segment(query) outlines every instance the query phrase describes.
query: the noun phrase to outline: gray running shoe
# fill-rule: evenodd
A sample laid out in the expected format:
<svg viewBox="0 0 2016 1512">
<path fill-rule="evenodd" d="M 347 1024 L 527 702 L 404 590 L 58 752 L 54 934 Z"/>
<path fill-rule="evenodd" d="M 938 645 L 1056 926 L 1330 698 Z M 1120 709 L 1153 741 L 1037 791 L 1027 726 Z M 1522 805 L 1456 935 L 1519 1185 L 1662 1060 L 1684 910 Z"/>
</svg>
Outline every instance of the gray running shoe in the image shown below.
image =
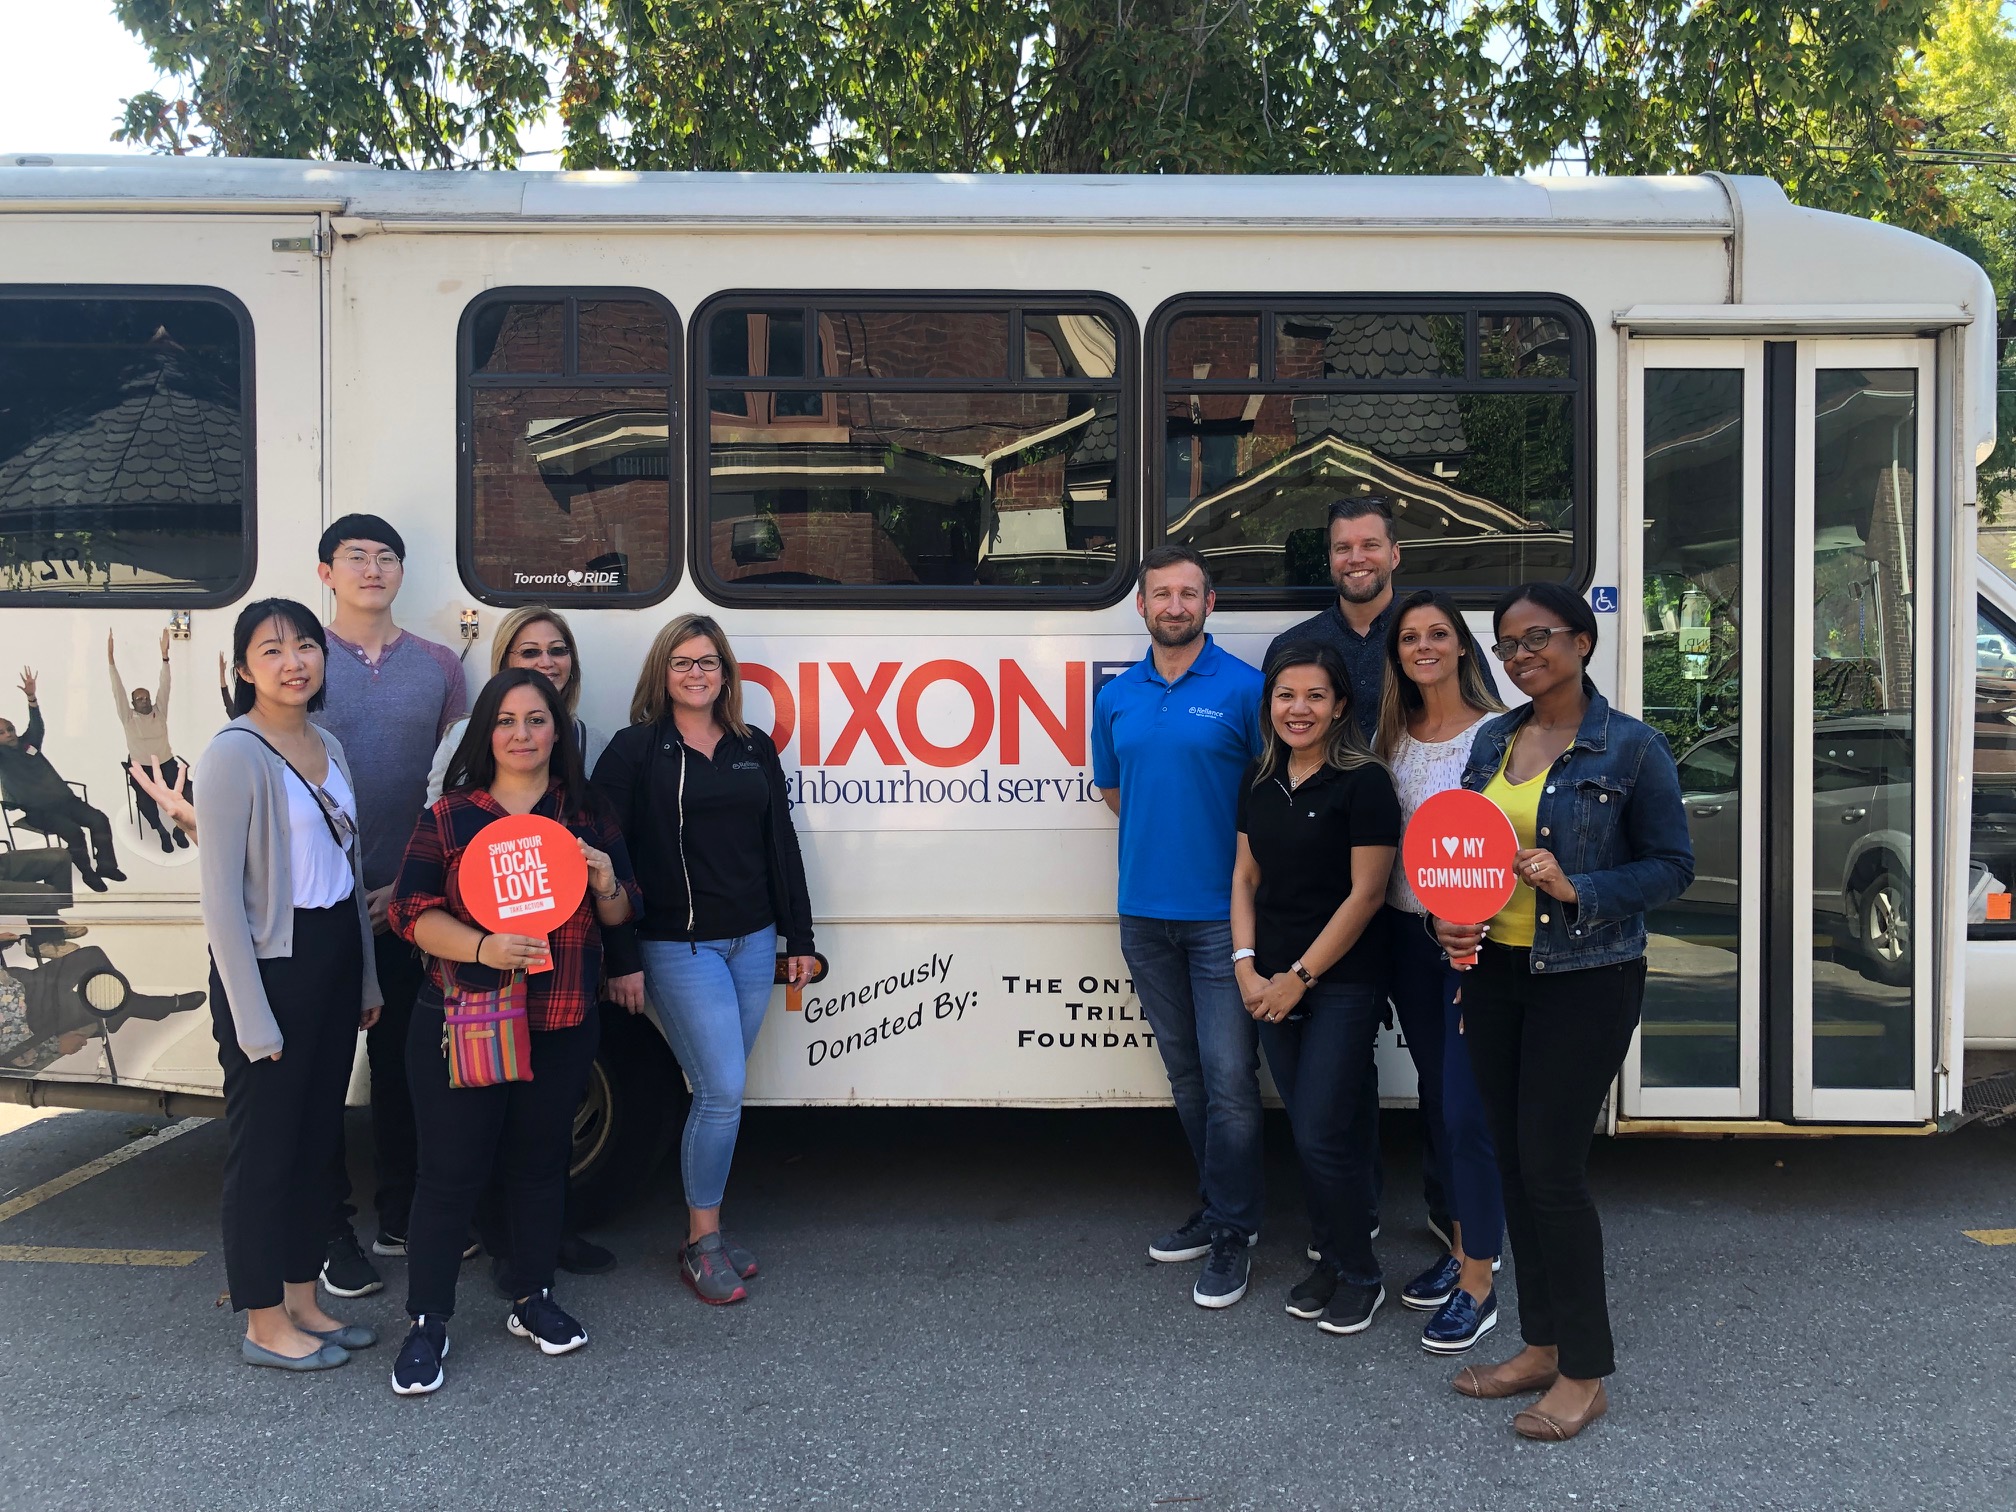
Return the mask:
<svg viewBox="0 0 2016 1512">
<path fill-rule="evenodd" d="M 749 1251 L 728 1238 L 725 1233 L 721 1235 L 729 1264 L 739 1278 L 745 1280 L 755 1277 L 758 1273 L 759 1267 L 756 1257 Z"/>
<path fill-rule="evenodd" d="M 699 1299 L 712 1305 L 724 1305 L 745 1300 L 747 1294 L 730 1260 L 727 1247 L 718 1231 L 702 1236 L 699 1240 L 684 1246 L 681 1252 L 681 1277 Z"/>
</svg>

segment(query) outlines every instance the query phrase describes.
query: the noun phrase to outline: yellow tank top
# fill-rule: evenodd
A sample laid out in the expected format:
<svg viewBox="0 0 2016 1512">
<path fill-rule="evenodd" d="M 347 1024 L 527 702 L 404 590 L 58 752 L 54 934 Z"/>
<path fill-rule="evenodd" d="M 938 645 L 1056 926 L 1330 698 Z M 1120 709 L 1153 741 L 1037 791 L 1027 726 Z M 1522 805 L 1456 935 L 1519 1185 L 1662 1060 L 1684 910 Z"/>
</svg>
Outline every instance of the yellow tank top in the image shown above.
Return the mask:
<svg viewBox="0 0 2016 1512">
<path fill-rule="evenodd" d="M 1520 848 L 1529 849 L 1536 845 L 1538 807 L 1548 769 L 1523 783 L 1512 783 L 1505 775 L 1517 740 L 1516 734 L 1499 768 L 1485 788 L 1483 794 L 1494 802 L 1511 822 Z M 1516 883 L 1511 901 L 1491 920 L 1489 939 L 1496 944 L 1517 948 L 1531 948 L 1535 937 L 1538 894 L 1524 883 Z"/>
</svg>

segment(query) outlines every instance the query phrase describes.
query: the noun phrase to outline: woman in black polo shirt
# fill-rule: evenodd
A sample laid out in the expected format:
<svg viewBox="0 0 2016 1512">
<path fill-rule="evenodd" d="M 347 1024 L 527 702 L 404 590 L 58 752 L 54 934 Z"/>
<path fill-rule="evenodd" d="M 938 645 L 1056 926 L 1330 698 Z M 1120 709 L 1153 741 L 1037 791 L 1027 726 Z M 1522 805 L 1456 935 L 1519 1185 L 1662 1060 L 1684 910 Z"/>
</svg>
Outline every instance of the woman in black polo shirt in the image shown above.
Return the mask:
<svg viewBox="0 0 2016 1512">
<path fill-rule="evenodd" d="M 1348 675 L 1335 651 L 1302 643 L 1281 649 L 1267 669 L 1262 705 L 1267 744 L 1241 785 L 1231 909 L 1236 978 L 1287 1110 L 1305 1185 L 1325 1243 L 1315 1270 L 1291 1291 L 1286 1310 L 1340 1336 L 1364 1331 L 1386 1296 L 1364 1216 L 1375 1206 L 1374 1175 L 1364 1140 L 1353 1132 L 1377 1086 L 1371 1061 L 1385 1006 L 1389 935 L 1378 922 L 1401 831 L 1400 809 L 1389 773 L 1364 744 L 1351 713 Z"/>
</svg>

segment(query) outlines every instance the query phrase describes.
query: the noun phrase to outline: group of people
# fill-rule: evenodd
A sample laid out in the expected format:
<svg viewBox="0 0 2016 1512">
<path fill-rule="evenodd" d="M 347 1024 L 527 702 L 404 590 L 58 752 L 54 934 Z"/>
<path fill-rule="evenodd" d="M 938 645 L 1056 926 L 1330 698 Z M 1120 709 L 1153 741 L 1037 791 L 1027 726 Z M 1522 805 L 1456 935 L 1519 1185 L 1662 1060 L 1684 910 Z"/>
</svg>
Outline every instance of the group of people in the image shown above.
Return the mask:
<svg viewBox="0 0 2016 1512">
<path fill-rule="evenodd" d="M 372 1327 L 335 1318 L 317 1297 L 360 1298 L 384 1283 L 354 1232 L 341 1112 L 359 1028 L 367 1032 L 376 1168 L 374 1256 L 407 1258 L 409 1327 L 392 1369 L 395 1392 L 422 1396 L 442 1386 L 461 1262 L 488 1248 L 509 1331 L 554 1356 L 580 1348 L 588 1332 L 553 1296 L 555 1271 L 606 1271 L 616 1258 L 578 1233 L 566 1206 L 573 1123 L 598 1046 L 601 1001 L 657 1017 L 694 1090 L 681 1152 L 689 1221 L 680 1274 L 703 1302 L 740 1302 L 759 1262 L 721 1231 L 721 1205 L 739 1123 L 746 1062 L 771 994 L 781 938 L 789 981 L 809 980 L 816 963 L 803 867 L 775 745 L 743 720 L 737 660 L 718 624 L 702 615 L 678 618 L 657 635 L 638 678 L 629 726 L 606 742 L 579 719 L 580 654 L 564 615 L 546 607 L 515 610 L 495 640 L 492 675 L 469 708 L 458 657 L 393 622 L 407 552 L 398 531 L 377 516 L 347 515 L 322 535 L 319 574 L 336 607 L 328 626 L 291 599 L 261 599 L 238 614 L 225 677 L 230 721 L 201 756 L 202 794 L 191 803 L 186 772 L 135 759 L 133 781 L 199 850 L 214 1032 L 224 1073 L 227 1143 L 222 1202 L 226 1269 L 233 1306 L 245 1314 L 244 1361 L 294 1372 L 334 1368 L 378 1341 Z M 459 858 L 491 821 L 531 813 L 563 825 L 580 849 L 588 884 L 575 912 L 543 936 L 487 931 L 469 911 L 458 880 Z M 530 1077 L 456 1086 L 446 1054 L 448 1004 L 523 990 Z"/>
<path fill-rule="evenodd" d="M 1491 650 L 1526 703 L 1508 712 L 1456 605 L 1438 592 L 1395 593 L 1400 554 L 1389 506 L 1373 495 L 1331 505 L 1327 546 L 1336 602 L 1275 639 L 1259 672 L 1218 646 L 1204 628 L 1215 598 L 1205 561 L 1182 545 L 1155 549 L 1141 563 L 1136 600 L 1152 641 L 1146 657 L 1099 691 L 1093 725 L 1094 781 L 1118 816 L 1120 940 L 1199 1172 L 1200 1208 L 1148 1248 L 1158 1262 L 1204 1261 L 1191 1294 L 1200 1307 L 1227 1308 L 1245 1296 L 1262 1214 L 1261 1053 L 1287 1111 L 1308 1210 L 1310 1273 L 1287 1292 L 1286 1311 L 1335 1336 L 1363 1333 L 1388 1297 L 1376 1252 L 1382 1192 L 1375 1040 L 1390 1006 L 1418 1074 L 1428 1223 L 1447 1251 L 1399 1289 L 1402 1305 L 1425 1312 L 1424 1349 L 1461 1355 L 1497 1324 L 1502 1240 L 1510 1235 L 1525 1348 L 1502 1364 L 1463 1367 L 1452 1384 L 1467 1397 L 1542 1396 L 1512 1423 L 1527 1438 L 1565 1441 L 1608 1410 L 1604 1381 L 1615 1369 L 1599 1220 L 1587 1184 L 1588 1150 L 1603 1103 L 1637 1026 L 1645 983 L 1646 915 L 1689 887 L 1694 865 L 1673 757 L 1659 733 L 1612 708 L 1586 674 L 1599 629 L 1588 603 L 1558 584 L 1528 583 L 1496 603 Z M 1458 787 L 1484 793 L 1517 834 L 1513 896 L 1489 923 L 1465 926 L 1430 916 L 1395 862 L 1406 823 L 1430 796 Z"/>
</svg>

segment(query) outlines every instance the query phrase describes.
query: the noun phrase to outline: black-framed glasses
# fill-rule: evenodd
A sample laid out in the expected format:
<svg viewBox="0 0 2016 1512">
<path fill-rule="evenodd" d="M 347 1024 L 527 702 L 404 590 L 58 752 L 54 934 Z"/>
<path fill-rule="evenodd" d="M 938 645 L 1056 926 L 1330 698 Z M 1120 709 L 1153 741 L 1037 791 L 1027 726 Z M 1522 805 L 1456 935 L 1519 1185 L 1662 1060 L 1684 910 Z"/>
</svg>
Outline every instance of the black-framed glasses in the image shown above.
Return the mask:
<svg viewBox="0 0 2016 1512">
<path fill-rule="evenodd" d="M 671 658 L 668 664 L 669 671 L 676 675 L 683 675 L 697 668 L 702 672 L 711 674 L 721 670 L 723 663 L 720 655 L 706 655 L 698 658 L 680 657 Z"/>
<path fill-rule="evenodd" d="M 1539 654 L 1546 649 L 1554 635 L 1564 633 L 1574 633 L 1571 627 L 1557 626 L 1553 627 L 1535 627 L 1518 638 L 1506 637 L 1495 641 L 1490 648 L 1493 654 L 1502 662 L 1508 662 L 1522 649 Z"/>
</svg>

